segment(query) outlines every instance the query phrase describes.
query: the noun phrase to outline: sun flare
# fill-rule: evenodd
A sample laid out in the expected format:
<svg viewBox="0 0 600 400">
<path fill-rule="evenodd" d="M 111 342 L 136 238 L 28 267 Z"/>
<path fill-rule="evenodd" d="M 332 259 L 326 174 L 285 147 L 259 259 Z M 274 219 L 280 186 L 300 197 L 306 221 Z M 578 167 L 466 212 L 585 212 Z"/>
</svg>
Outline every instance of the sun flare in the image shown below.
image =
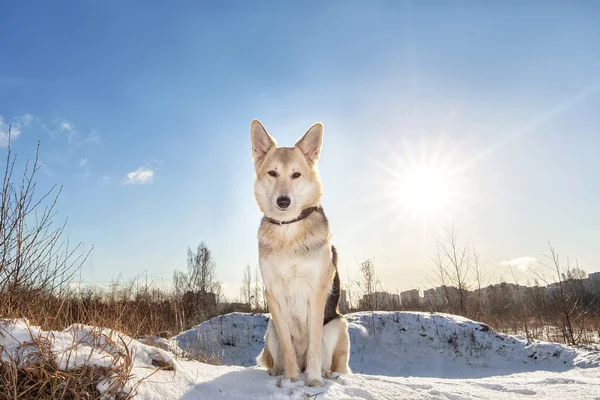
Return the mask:
<svg viewBox="0 0 600 400">
<path fill-rule="evenodd" d="M 421 226 L 423 234 L 427 235 L 428 227 L 449 219 L 469 214 L 468 204 L 473 196 L 470 192 L 468 179 L 462 164 L 458 146 L 453 143 L 449 148 L 441 137 L 432 143 L 422 140 L 415 144 L 405 140 L 399 146 L 403 152 L 399 154 L 391 150 L 387 156 L 373 161 L 374 166 L 385 174 L 380 174 L 378 194 L 369 199 L 380 203 L 371 219 L 386 218 L 391 226 L 407 226 L 399 222 L 418 222 Z"/>
<path fill-rule="evenodd" d="M 396 185 L 396 191 L 397 199 L 410 213 L 422 215 L 432 216 L 445 211 L 449 201 L 451 180 L 449 174 L 440 168 L 423 165 L 419 166 L 414 166 L 403 173 Z"/>
</svg>

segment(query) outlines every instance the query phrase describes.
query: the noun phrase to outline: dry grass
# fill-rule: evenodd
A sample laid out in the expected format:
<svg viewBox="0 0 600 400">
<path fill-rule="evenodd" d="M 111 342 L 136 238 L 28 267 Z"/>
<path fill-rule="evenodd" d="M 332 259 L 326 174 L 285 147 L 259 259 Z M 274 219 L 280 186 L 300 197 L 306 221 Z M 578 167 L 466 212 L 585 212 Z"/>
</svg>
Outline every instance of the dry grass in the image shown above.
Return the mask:
<svg viewBox="0 0 600 400">
<path fill-rule="evenodd" d="M 496 330 L 496 331 L 514 335 L 520 335 L 532 339 L 560 343 L 565 344 L 569 344 L 569 338 L 565 333 L 563 328 L 556 323 L 555 318 L 551 318 L 547 319 L 542 316 L 530 317 L 525 324 L 521 318 L 515 317 L 504 317 L 502 318 L 489 316 L 483 320 Z M 578 336 L 578 344 L 600 344 L 600 316 L 596 315 L 590 315 L 584 326 Z"/>
<path fill-rule="evenodd" d="M 215 354 L 208 354 L 203 352 L 195 355 L 186 354 L 182 354 L 181 357 L 189 360 L 193 360 L 207 364 L 214 365 L 222 365 L 222 356 Z"/>
<path fill-rule="evenodd" d="M 9 352 L 0 345 L 0 399 L 92 399 L 111 398 L 119 400 L 133 398 L 137 384 L 132 389 L 128 389 L 127 385 L 134 377 L 131 372 L 133 365 L 133 357 L 124 341 L 120 347 L 122 350 L 117 353 L 109 366 L 100 366 L 89 363 L 91 355 L 83 362 L 70 363 L 70 358 L 76 356 L 76 348 L 78 343 L 74 342 L 71 348 L 66 349 L 59 355 L 51 350 L 52 339 L 49 335 L 37 334 L 30 330 L 30 340 L 20 343 L 17 348 Z M 2 330 L 0 335 L 6 336 L 11 334 L 6 330 Z M 64 363 L 61 369 L 58 363 Z M 98 389 L 102 386 L 102 392 Z"/>
</svg>

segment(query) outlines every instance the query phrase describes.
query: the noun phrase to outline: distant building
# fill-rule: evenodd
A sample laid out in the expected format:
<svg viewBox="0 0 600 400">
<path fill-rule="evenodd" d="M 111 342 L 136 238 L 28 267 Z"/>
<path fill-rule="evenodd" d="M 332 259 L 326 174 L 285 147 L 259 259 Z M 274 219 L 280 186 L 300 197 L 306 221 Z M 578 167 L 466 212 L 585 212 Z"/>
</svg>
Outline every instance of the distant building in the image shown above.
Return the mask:
<svg viewBox="0 0 600 400">
<path fill-rule="evenodd" d="M 439 287 L 435 288 L 429 289 L 423 291 L 423 303 L 428 306 L 438 306 L 446 304 L 447 300 L 446 299 L 446 295 L 445 291 L 443 287 Z"/>
<path fill-rule="evenodd" d="M 510 298 L 516 298 L 519 294 L 523 296 L 528 288 L 527 286 L 520 285 L 513 283 L 505 282 L 501 282 L 501 283 L 489 286 L 498 289 L 501 293 Z"/>
<path fill-rule="evenodd" d="M 418 305 L 420 302 L 420 297 L 419 290 L 417 289 L 414 289 L 406 291 L 400 293 L 401 303 L 403 306 Z"/>
<path fill-rule="evenodd" d="M 347 291 L 345 290 L 341 290 L 341 294 L 339 304 L 339 309 L 342 314 L 347 313 L 349 310 L 349 306 L 347 298 Z"/>
<path fill-rule="evenodd" d="M 553 282 L 555 283 L 548 284 L 546 287 L 546 295 L 551 295 L 555 293 L 559 292 L 560 288 L 560 282 Z"/>
<path fill-rule="evenodd" d="M 600 272 L 593 272 L 595 273 L 590 273 L 588 276 L 588 280 L 593 283 L 596 284 L 600 284 Z"/>
<path fill-rule="evenodd" d="M 373 292 L 375 293 L 364 295 L 360 302 L 359 307 L 364 310 L 397 310 L 400 305 L 400 297 L 398 294 L 394 294 L 386 292 Z"/>
</svg>

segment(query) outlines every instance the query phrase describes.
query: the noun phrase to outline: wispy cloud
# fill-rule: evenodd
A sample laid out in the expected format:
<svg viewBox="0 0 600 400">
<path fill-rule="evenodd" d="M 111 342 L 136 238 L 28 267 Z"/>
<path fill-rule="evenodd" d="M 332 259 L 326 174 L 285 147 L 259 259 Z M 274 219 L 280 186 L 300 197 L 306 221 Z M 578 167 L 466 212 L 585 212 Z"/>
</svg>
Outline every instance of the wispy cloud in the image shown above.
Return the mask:
<svg viewBox="0 0 600 400">
<path fill-rule="evenodd" d="M 26 113 L 19 117 L 14 117 L 10 119 L 6 119 L 0 115 L 0 148 L 7 147 L 9 140 L 9 125 L 10 127 L 10 141 L 12 142 L 22 134 L 24 130 L 28 130 L 43 129 L 53 139 L 67 138 L 68 145 L 64 153 L 60 154 L 60 158 L 70 160 L 71 165 L 76 165 L 76 176 L 84 181 L 88 181 L 93 176 L 90 170 L 89 159 L 80 156 L 82 147 L 90 147 L 101 142 L 101 136 L 97 131 L 92 130 L 86 135 L 80 134 L 72 122 L 64 118 L 55 118 L 51 121 L 47 122 L 36 116 Z M 49 174 L 54 174 L 49 170 L 47 165 L 44 165 L 43 172 Z M 53 159 L 53 154 L 46 154 L 46 161 Z M 73 160 L 76 154 L 80 157 Z M 101 181 L 103 185 L 105 181 Z"/>
<path fill-rule="evenodd" d="M 77 132 L 74 128 L 72 123 L 65 119 L 61 120 L 58 125 L 58 130 L 59 132 L 67 134 L 68 142 L 72 143 L 76 142 L 79 136 Z"/>
<path fill-rule="evenodd" d="M 500 263 L 501 266 L 506 266 L 514 268 L 524 272 L 533 269 L 539 262 L 535 257 L 525 256 L 509 260 L 505 260 Z"/>
<path fill-rule="evenodd" d="M 100 178 L 100 182 L 102 186 L 106 186 L 110 184 L 113 179 L 109 176 L 101 176 Z"/>
<path fill-rule="evenodd" d="M 6 123 L 3 117 L 0 115 L 0 147 L 7 147 L 9 140 L 9 129 L 10 131 L 10 139 L 14 140 L 21 134 L 23 129 L 31 126 L 33 118 L 31 114 L 25 114 L 20 117 L 14 118 L 10 124 Z"/>
<path fill-rule="evenodd" d="M 86 145 L 97 144 L 101 142 L 101 137 L 100 135 L 97 131 L 93 130 L 81 140 L 81 145 Z"/>
<path fill-rule="evenodd" d="M 44 130 L 48 133 L 51 138 L 54 139 L 66 136 L 69 143 L 73 150 L 85 145 L 91 145 L 101 143 L 101 136 L 97 131 L 93 130 L 86 135 L 81 134 L 73 123 L 65 118 L 59 117 L 49 124 L 40 122 L 40 124 Z"/>
<path fill-rule="evenodd" d="M 136 170 L 128 173 L 124 179 L 122 184 L 152 184 L 154 176 L 154 171 L 145 167 L 141 167 Z"/>
<path fill-rule="evenodd" d="M 85 182 L 87 182 L 92 175 L 90 171 L 88 159 L 83 157 L 79 159 L 78 166 L 79 173 L 76 175 Z"/>
<path fill-rule="evenodd" d="M 73 129 L 70 122 L 66 121 L 64 121 L 60 123 L 59 129 L 66 132 L 72 132 L 73 130 Z"/>
<path fill-rule="evenodd" d="M 27 113 L 21 117 L 21 122 L 24 127 L 30 127 L 33 120 L 34 119 L 32 115 Z"/>
</svg>

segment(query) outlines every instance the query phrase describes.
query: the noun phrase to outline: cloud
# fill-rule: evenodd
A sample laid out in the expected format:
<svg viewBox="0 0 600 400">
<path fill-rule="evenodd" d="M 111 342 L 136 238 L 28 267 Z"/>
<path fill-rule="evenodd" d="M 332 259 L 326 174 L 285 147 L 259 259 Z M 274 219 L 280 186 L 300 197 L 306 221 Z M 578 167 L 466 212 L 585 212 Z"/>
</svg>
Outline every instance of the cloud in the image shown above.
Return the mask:
<svg viewBox="0 0 600 400">
<path fill-rule="evenodd" d="M 100 143 L 101 139 L 100 135 L 97 131 L 93 130 L 92 130 L 90 134 L 88 134 L 85 138 L 81 140 L 81 144 L 96 144 Z"/>
<path fill-rule="evenodd" d="M 7 147 L 9 140 L 9 128 L 10 130 L 10 141 L 15 140 L 22 132 L 23 128 L 31 126 L 31 123 L 34 117 L 30 114 L 25 114 L 20 117 L 14 118 L 11 124 L 6 123 L 3 117 L 0 115 L 0 147 Z"/>
<path fill-rule="evenodd" d="M 27 113 L 21 117 L 21 122 L 24 127 L 30 127 L 33 120 L 34 119 L 32 115 Z"/>
<path fill-rule="evenodd" d="M 153 183 L 154 171 L 148 168 L 144 167 L 137 168 L 138 169 L 127 174 L 126 179 L 125 177 L 122 184 L 149 184 Z"/>
<path fill-rule="evenodd" d="M 59 129 L 66 132 L 72 132 L 73 130 L 71 123 L 67 121 L 60 122 Z"/>
<path fill-rule="evenodd" d="M 57 130 L 58 132 L 67 134 L 68 142 L 71 143 L 75 143 L 76 146 L 79 146 L 79 136 L 78 132 L 74 128 L 72 123 L 65 119 L 59 119 Z"/>
<path fill-rule="evenodd" d="M 53 139 L 66 136 L 69 144 L 71 145 L 71 150 L 75 150 L 83 146 L 97 144 L 101 142 L 101 136 L 97 131 L 93 130 L 88 134 L 84 136 L 78 131 L 73 123 L 66 119 L 61 117 L 56 117 L 52 123 L 47 125 L 44 123 L 40 124 L 42 127 L 49 135 Z"/>
<path fill-rule="evenodd" d="M 83 180 L 86 183 L 91 176 L 88 159 L 82 157 L 79 161 L 78 166 L 79 171 L 82 171 L 76 175 Z"/>
<path fill-rule="evenodd" d="M 527 271 L 535 267 L 539 262 L 535 257 L 524 256 L 510 260 L 505 260 L 500 263 L 500 265 L 505 266 L 517 268 L 521 271 Z"/>
</svg>

